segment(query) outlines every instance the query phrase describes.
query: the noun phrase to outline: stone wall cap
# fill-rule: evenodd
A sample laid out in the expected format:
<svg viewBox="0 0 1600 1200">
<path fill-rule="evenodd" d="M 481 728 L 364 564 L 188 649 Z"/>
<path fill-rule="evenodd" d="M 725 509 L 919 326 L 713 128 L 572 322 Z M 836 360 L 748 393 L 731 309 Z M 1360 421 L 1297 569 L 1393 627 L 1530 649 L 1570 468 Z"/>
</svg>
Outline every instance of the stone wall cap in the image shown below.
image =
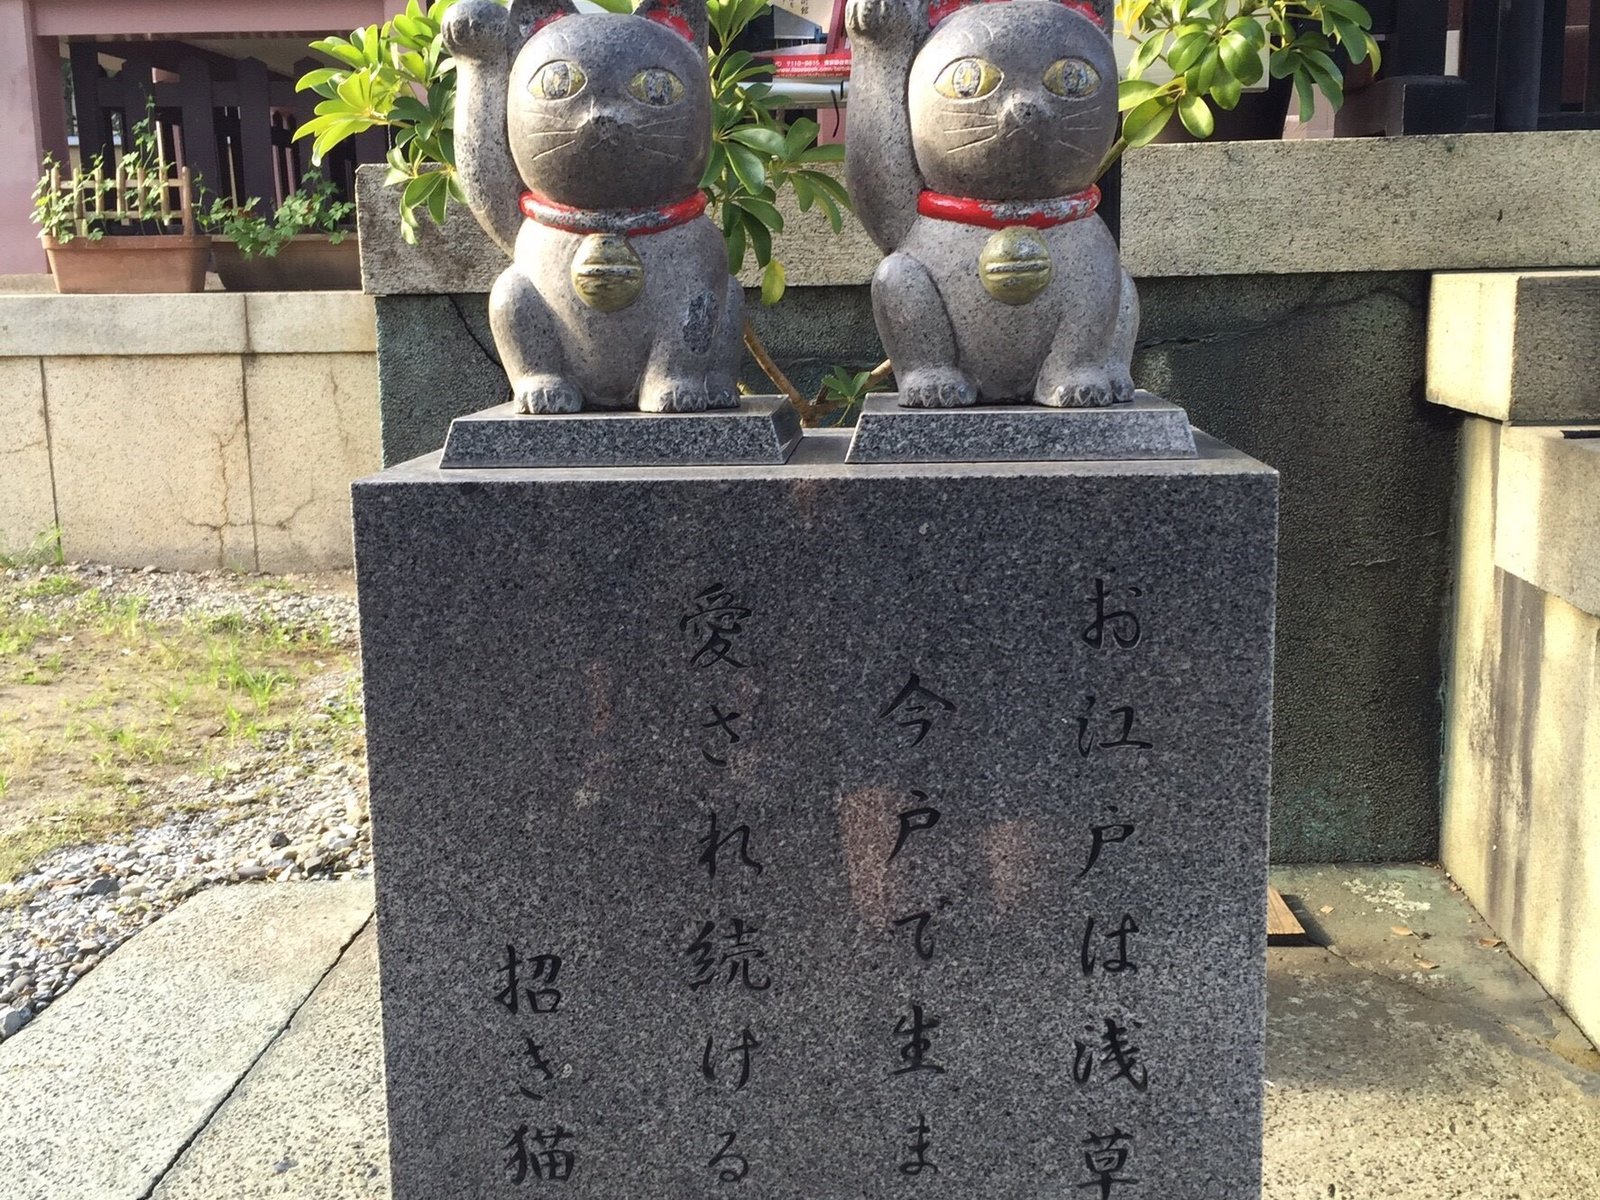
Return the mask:
<svg viewBox="0 0 1600 1200">
<path fill-rule="evenodd" d="M 0 357 L 186 356 L 195 355 L 374 353 L 376 345 L 373 299 L 355 291 L 342 292 L 237 293 L 217 292 L 170 294 L 95 295 L 20 294 L 0 296 Z"/>
<path fill-rule="evenodd" d="M 1427 397 L 1430 402 L 1512 424 L 1600 421 L 1600 270 L 1539 270 L 1527 271 L 1440 273 L 1432 279 L 1427 354 Z"/>
<path fill-rule="evenodd" d="M 1495 565 L 1590 615 L 1600 616 L 1600 422 L 1546 427 L 1507 428 L 1502 432 L 1497 488 L 1495 539 Z"/>
<path fill-rule="evenodd" d="M 1542 132 L 1151 145 L 1129 153 L 1124 161 L 1121 220 L 1124 264 L 1137 277 L 1600 266 L 1600 131 Z M 358 186 L 364 286 L 372 295 L 486 293 L 508 262 L 463 207 L 455 206 L 442 231 L 423 219 L 418 249 L 401 240 L 396 192 L 383 186 L 384 166 L 361 167 Z M 785 265 L 790 286 L 846 286 L 867 283 L 882 255 L 848 213 L 843 233 L 835 235 L 817 209 L 799 213 L 791 191 L 779 195 L 786 230 L 775 238 L 775 254 Z M 748 270 L 740 280 L 753 287 L 757 276 Z"/>
</svg>

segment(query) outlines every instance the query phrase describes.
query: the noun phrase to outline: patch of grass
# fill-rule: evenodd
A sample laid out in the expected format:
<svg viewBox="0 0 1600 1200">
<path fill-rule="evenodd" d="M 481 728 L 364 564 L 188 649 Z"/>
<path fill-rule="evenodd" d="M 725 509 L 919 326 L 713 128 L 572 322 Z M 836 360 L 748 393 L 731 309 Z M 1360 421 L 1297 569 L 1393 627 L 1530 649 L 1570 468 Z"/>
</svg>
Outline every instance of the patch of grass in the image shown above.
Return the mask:
<svg viewBox="0 0 1600 1200">
<path fill-rule="evenodd" d="M 107 637 L 115 637 L 125 642 L 137 640 L 142 633 L 144 612 L 148 607 L 148 601 L 145 597 L 134 596 L 120 597 L 113 601 L 107 600 L 102 592 L 96 592 L 92 594 L 99 602 L 90 608 L 98 619 L 98 631 Z"/>
<path fill-rule="evenodd" d="M 122 766 L 136 764 L 151 766 L 168 762 L 173 743 L 173 733 L 169 730 L 151 730 L 122 726 L 112 727 L 91 722 L 89 727 L 92 735 L 104 744 L 105 750 L 95 756 L 98 766 Z M 102 753 L 106 761 L 99 762 Z"/>
<path fill-rule="evenodd" d="M 364 734 L 354 656 L 327 624 L 288 623 L 242 599 L 228 611 L 179 621 L 152 619 L 142 597 L 111 594 L 91 584 L 70 592 L 56 577 L 31 575 L 0 582 L 0 773 L 5 782 L 0 811 L 0 882 L 13 877 L 59 846 L 105 837 L 163 816 L 141 794 L 166 795 L 162 783 L 184 773 L 221 782 L 236 779 L 262 749 L 291 761 L 299 748 L 315 748 L 357 761 Z M 213 796 L 185 796 L 181 803 L 200 812 L 214 808 Z"/>
<path fill-rule="evenodd" d="M 63 846 L 103 840 L 127 833 L 138 827 L 146 804 L 142 794 L 131 788 L 108 788 L 92 794 L 77 796 L 71 800 L 42 807 L 29 819 L 0 839 L 0 880 L 12 880 L 48 854 Z"/>
<path fill-rule="evenodd" d="M 41 639 L 54 631 L 55 626 L 45 614 L 29 610 L 7 611 L 6 607 L 0 607 L 0 659 L 17 657 L 29 651 Z"/>
<path fill-rule="evenodd" d="M 279 576 L 248 576 L 241 580 L 245 585 L 259 590 L 283 593 L 292 593 L 296 591 L 295 585 L 286 578 Z"/>
<path fill-rule="evenodd" d="M 54 574 L 45 576 L 20 588 L 17 593 L 25 599 L 42 599 L 80 594 L 89 588 L 87 584 L 71 575 Z"/>
<path fill-rule="evenodd" d="M 330 719 L 337 725 L 345 729 L 360 728 L 364 720 L 364 712 L 360 681 L 356 679 L 347 683 L 339 695 L 329 702 L 325 709 Z"/>
<path fill-rule="evenodd" d="M 201 623 L 201 627 L 205 632 L 213 634 L 243 634 L 249 627 L 249 618 L 241 611 L 226 611 L 226 612 L 208 615 Z"/>
</svg>

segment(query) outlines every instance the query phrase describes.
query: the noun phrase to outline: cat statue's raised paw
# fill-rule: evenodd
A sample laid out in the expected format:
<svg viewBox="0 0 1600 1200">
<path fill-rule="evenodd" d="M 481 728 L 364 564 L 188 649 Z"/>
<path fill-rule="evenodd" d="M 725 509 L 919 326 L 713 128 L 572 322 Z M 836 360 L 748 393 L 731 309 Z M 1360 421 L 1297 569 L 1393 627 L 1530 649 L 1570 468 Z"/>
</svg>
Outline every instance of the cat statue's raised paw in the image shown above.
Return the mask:
<svg viewBox="0 0 1600 1200">
<path fill-rule="evenodd" d="M 1111 0 L 848 0 L 845 16 L 853 57 L 847 175 L 858 218 L 887 255 L 872 278 L 875 321 L 899 382 L 902 406 L 945 407 L 1020 401 L 1059 407 L 1099 407 L 1133 399 L 1130 365 L 1139 319 L 1137 294 L 1109 231 L 1096 215 L 1098 171 L 1118 132 L 1117 69 L 1108 33 Z"/>
<path fill-rule="evenodd" d="M 728 269 L 724 238 L 704 213 L 708 199 L 698 188 L 711 148 L 711 102 L 706 60 L 706 0 L 648 0 L 631 16 L 577 13 L 566 0 L 461 0 L 446 12 L 443 34 L 458 73 L 455 139 L 459 180 L 475 217 L 514 260 L 490 295 L 490 322 L 519 413 L 574 413 L 586 407 L 679 413 L 738 406 L 735 377 L 742 351 L 743 295 Z"/>
</svg>

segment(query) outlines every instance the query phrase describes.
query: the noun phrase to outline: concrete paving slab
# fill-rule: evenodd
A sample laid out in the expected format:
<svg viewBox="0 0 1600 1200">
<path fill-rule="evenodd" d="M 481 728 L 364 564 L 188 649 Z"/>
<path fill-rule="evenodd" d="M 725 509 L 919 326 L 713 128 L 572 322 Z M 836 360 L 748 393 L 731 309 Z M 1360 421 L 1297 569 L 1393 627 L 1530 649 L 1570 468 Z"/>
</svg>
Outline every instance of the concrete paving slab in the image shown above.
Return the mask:
<svg viewBox="0 0 1600 1200">
<path fill-rule="evenodd" d="M 370 926 L 355 942 L 278 1039 L 155 1189 L 150 1200 L 245 1200 L 291 1196 L 299 1200 L 378 1200 L 389 1195 L 375 930 Z"/>
<path fill-rule="evenodd" d="M 1600 1058 L 1569 1019 L 1511 955 L 1441 870 L 1421 866 L 1278 868 L 1272 878 L 1320 945 L 1269 949 L 1269 1027 L 1264 1199 L 1269 1200 L 1567 1200 L 1600 1195 Z"/>
<path fill-rule="evenodd" d="M 142 1200 L 285 1026 L 371 916 L 371 884 L 351 883 L 226 888 L 204 893 L 129 942 L 18 1035 L 0 1044 L 0 1192 L 9 1200 Z"/>
<path fill-rule="evenodd" d="M 1264 1200 L 1569 1200 L 1600 1195 L 1600 1058 L 1437 867 L 1280 867 L 1273 878 L 1319 943 L 1269 950 L 1268 1080 Z M 50 1190 L 51 1197 L 95 1196 L 110 1200 L 335 1200 L 389 1200 L 375 942 L 370 928 L 357 939 L 153 1190 L 102 1173 L 88 1190 Z M 135 1153 L 144 1130 L 104 1111 L 110 1098 L 162 1088 L 161 1061 L 148 1060 L 146 1075 L 97 1076 L 96 1060 L 117 1052 L 120 1035 L 111 1025 L 80 1051 L 56 1041 L 64 1099 L 43 1112 L 44 1092 L 12 1097 L 5 1050 L 23 1046 L 54 1017 L 51 1012 L 0 1051 L 0 1194 L 16 1178 L 5 1137 L 36 1143 L 55 1130 L 36 1160 L 80 1175 Z M 63 1008 L 158 931 L 187 917 L 186 939 L 216 941 L 215 925 L 239 920 L 190 906 L 130 943 L 62 1003 Z M 206 1039 L 205 1063 L 223 1054 L 206 1025 L 209 1009 L 185 1000 L 167 1024 L 173 1043 Z M 285 885 L 270 891 L 282 895 L 321 891 L 328 885 Z"/>
</svg>

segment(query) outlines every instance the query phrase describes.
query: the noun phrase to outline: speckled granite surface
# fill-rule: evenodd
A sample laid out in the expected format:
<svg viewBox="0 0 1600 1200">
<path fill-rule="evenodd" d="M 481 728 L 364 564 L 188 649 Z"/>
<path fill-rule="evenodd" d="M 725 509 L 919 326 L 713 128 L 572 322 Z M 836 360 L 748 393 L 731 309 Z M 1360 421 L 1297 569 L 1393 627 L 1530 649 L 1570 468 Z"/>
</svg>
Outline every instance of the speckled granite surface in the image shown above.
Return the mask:
<svg viewBox="0 0 1600 1200">
<path fill-rule="evenodd" d="M 785 467 L 440 472 L 435 454 L 355 485 L 394 1194 L 398 1199 L 563 1194 L 576 1197 L 742 1195 L 827 1200 L 917 1192 L 938 1199 L 1159 1195 L 1170 1200 L 1243 1200 L 1259 1188 L 1270 695 L 1277 477 L 1265 467 L 1206 438 L 1189 462 L 848 466 L 844 437 L 808 438 Z"/>
<path fill-rule="evenodd" d="M 784 396 L 743 396 L 737 409 L 681 414 L 590 410 L 566 415 L 517 415 L 511 402 L 452 421 L 441 466 L 447 469 L 543 467 L 776 464 L 785 462 L 801 437 L 801 423 L 793 406 Z"/>
<path fill-rule="evenodd" d="M 950 409 L 900 408 L 893 394 L 867 398 L 847 460 L 853 463 L 992 462 L 1194 458 L 1196 453 L 1194 436 L 1184 409 L 1141 391 L 1131 403 L 1098 408 L 1052 408 L 1033 405 L 982 406 Z"/>
</svg>

